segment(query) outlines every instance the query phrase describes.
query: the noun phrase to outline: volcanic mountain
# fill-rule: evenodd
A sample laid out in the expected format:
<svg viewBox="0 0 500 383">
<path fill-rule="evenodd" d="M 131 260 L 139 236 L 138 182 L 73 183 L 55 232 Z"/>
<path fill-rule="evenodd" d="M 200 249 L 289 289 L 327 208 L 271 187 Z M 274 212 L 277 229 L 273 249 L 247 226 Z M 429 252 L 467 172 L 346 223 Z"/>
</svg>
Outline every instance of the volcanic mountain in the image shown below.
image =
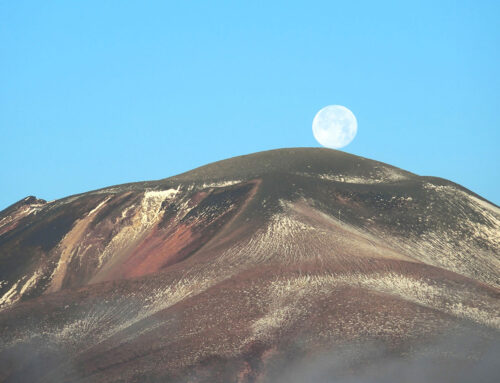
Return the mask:
<svg viewBox="0 0 500 383">
<path fill-rule="evenodd" d="M 297 148 L 268 151 L 219 161 L 164 180 L 118 185 L 49 202 L 28 196 L 0 213 L 0 382 L 328 382 L 335 377 L 347 381 L 366 366 L 394 366 L 437 361 L 430 367 L 418 364 L 419 374 L 443 364 L 463 377 L 484 374 L 484 361 L 498 353 L 500 279 L 500 208 L 470 191 L 445 179 L 419 176 L 386 164 L 330 149 Z M 466 338 L 458 347 L 433 345 L 461 333 Z"/>
</svg>

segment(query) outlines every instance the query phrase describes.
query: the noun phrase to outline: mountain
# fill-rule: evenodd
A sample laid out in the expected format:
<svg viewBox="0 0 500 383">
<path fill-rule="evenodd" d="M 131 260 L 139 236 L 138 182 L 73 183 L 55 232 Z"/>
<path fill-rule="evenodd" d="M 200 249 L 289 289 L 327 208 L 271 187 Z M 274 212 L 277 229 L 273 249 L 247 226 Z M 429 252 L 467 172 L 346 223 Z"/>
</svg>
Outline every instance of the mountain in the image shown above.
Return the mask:
<svg viewBox="0 0 500 383">
<path fill-rule="evenodd" d="M 393 382 L 391 374 L 409 374 L 407 381 L 428 381 L 428 373 L 449 376 L 451 380 L 496 376 L 500 325 L 500 208 L 459 185 L 440 178 L 419 176 L 383 163 L 329 149 L 298 148 L 268 151 L 216 162 L 167 179 L 114 186 L 49 202 L 28 196 L 0 213 L 0 382 L 300 382 L 353 381 L 365 375 Z"/>
</svg>

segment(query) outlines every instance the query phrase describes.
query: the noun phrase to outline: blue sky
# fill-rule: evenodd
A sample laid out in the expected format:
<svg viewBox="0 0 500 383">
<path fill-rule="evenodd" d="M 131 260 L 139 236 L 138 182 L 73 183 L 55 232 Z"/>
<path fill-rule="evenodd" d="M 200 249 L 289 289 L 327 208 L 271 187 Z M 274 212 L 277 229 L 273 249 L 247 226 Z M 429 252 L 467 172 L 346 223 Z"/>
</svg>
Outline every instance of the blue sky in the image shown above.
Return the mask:
<svg viewBox="0 0 500 383">
<path fill-rule="evenodd" d="M 286 147 L 319 146 L 312 137 L 311 124 L 316 111 L 329 104 L 343 104 L 353 111 L 358 121 L 358 136 L 344 151 L 389 163 L 421 175 L 441 176 L 461 184 L 500 205 L 500 130 L 500 49 L 500 2 L 494 1 L 136 1 L 0 1 L 0 183 L 0 210 L 29 194 L 49 200 L 119 183 L 164 178 L 213 161 L 263 150 Z"/>
</svg>

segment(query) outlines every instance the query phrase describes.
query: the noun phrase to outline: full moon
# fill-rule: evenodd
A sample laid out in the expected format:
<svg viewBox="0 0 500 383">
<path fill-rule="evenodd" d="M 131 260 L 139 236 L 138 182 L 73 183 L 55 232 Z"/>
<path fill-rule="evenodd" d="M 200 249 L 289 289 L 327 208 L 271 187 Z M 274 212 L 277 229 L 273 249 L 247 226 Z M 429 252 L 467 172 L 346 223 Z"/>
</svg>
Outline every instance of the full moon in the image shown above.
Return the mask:
<svg viewBox="0 0 500 383">
<path fill-rule="evenodd" d="M 337 149 L 347 146 L 354 138 L 357 132 L 357 121 L 353 113 L 346 107 L 339 105 L 330 105 L 321 109 L 314 118 L 312 125 L 313 134 L 315 138 L 322 146 L 330 148 Z"/>
</svg>

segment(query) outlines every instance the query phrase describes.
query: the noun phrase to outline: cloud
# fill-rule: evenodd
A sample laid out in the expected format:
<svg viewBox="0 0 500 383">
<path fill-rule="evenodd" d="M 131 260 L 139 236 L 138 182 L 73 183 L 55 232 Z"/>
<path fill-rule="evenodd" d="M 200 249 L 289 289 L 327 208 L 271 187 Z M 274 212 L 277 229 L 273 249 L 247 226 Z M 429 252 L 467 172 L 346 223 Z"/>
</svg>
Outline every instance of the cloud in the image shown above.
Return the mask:
<svg viewBox="0 0 500 383">
<path fill-rule="evenodd" d="M 274 370 L 268 371 L 264 382 L 269 383 L 412 383 L 434 382 L 467 383 L 473 382 L 478 383 L 497 382 L 500 375 L 500 337 L 496 334 L 488 340 L 472 333 L 451 334 L 441 337 L 431 344 L 415 350 L 408 350 L 407 356 L 398 356 L 386 347 L 375 343 L 351 345 L 346 345 L 312 357 L 303 358 L 299 361 L 289 360 L 284 363 L 274 363 Z"/>
</svg>

